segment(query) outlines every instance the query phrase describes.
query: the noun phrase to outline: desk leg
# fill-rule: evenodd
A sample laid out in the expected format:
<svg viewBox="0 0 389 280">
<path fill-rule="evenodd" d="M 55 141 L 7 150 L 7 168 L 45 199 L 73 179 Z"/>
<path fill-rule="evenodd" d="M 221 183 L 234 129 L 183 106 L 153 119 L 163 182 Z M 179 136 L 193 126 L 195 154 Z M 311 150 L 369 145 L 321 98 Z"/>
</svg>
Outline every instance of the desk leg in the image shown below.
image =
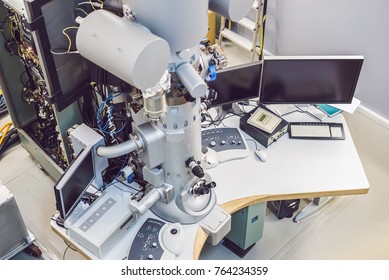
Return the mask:
<svg viewBox="0 0 389 280">
<path fill-rule="evenodd" d="M 332 197 L 326 197 L 328 198 L 324 201 L 320 202 L 320 199 L 322 198 L 314 198 L 311 203 L 310 203 L 301 210 L 293 219 L 293 221 L 297 223 L 308 217 L 312 216 L 315 213 L 334 200 L 336 198 L 331 196 Z"/>
</svg>

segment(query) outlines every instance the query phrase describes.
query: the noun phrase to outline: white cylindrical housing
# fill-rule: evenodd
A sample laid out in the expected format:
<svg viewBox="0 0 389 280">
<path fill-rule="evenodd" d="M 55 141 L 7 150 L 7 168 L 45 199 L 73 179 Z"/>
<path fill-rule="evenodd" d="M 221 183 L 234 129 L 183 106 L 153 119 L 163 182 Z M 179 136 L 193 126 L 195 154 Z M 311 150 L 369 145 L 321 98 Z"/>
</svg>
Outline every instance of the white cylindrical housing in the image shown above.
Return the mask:
<svg viewBox="0 0 389 280">
<path fill-rule="evenodd" d="M 140 201 L 132 200 L 129 206 L 130 210 L 137 213 L 141 215 L 143 214 L 149 209 L 158 201 L 162 199 L 164 195 L 162 190 L 158 188 L 153 188 L 155 189 L 150 190 Z"/>
<path fill-rule="evenodd" d="M 127 0 L 122 2 L 124 4 L 128 3 L 134 14 L 137 22 L 147 27 L 151 32 L 164 39 L 169 43 L 172 52 L 181 51 L 198 45 L 201 40 L 205 38 L 208 31 L 208 0 Z"/>
<path fill-rule="evenodd" d="M 116 145 L 110 146 L 99 146 L 96 151 L 98 156 L 105 158 L 113 158 L 121 156 L 129 153 L 135 151 L 139 151 L 139 145 L 144 145 L 141 143 L 137 143 L 132 139 L 126 141 Z"/>
<path fill-rule="evenodd" d="M 82 56 L 106 70 L 124 81 L 142 90 L 153 86 L 160 80 L 166 69 L 170 59 L 170 49 L 167 42 L 153 34 L 144 27 L 125 18 L 121 18 L 109 12 L 102 10 L 91 12 L 82 22 L 77 33 L 76 40 L 77 48 Z"/>
<path fill-rule="evenodd" d="M 233 21 L 238 21 L 245 17 L 249 12 L 254 3 L 254 0 L 209 0 L 209 9 L 220 15 L 229 19 Z"/>
<path fill-rule="evenodd" d="M 184 63 L 178 67 L 176 71 L 178 76 L 185 87 L 189 92 L 192 97 L 196 98 L 200 98 L 205 96 L 207 92 L 208 87 L 193 67 L 193 66 L 187 63 Z"/>
</svg>

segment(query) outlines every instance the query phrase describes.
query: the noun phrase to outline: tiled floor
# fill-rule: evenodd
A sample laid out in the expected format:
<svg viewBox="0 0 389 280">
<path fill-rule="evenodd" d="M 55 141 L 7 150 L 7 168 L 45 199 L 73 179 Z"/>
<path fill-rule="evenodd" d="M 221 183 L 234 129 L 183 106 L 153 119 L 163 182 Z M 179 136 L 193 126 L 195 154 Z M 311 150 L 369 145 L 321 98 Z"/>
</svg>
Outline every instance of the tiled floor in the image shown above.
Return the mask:
<svg viewBox="0 0 389 280">
<path fill-rule="evenodd" d="M 264 236 L 246 256 L 245 259 L 376 259 L 389 259 L 389 145 L 389 130 L 378 124 L 357 111 L 352 115 L 346 115 L 347 122 L 370 183 L 371 187 L 368 195 L 340 197 L 314 216 L 298 224 L 294 223 L 289 219 L 278 220 L 270 213 L 266 214 Z M 50 219 L 55 210 L 55 205 L 53 187 L 55 182 L 43 171 L 36 164 L 22 146 L 18 145 L 7 151 L 5 155 L 0 159 L 0 179 L 11 191 L 14 195 L 26 224 L 29 229 L 35 236 L 45 259 L 62 259 L 65 253 L 65 259 L 84 259 L 81 255 L 69 249 L 62 239 L 57 236 L 51 229 L 49 225 Z M 201 259 L 240 259 L 221 245 L 214 247 L 206 245 L 201 255 Z M 1 119 L 0 125 L 4 123 L 6 119 Z"/>
</svg>

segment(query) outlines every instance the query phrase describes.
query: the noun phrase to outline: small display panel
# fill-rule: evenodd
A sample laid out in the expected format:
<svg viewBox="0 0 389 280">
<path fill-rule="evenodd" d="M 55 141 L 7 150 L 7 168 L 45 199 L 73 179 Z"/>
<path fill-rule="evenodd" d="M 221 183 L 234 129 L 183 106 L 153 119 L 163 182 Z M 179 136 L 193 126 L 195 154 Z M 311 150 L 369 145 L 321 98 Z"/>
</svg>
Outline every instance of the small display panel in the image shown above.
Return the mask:
<svg viewBox="0 0 389 280">
<path fill-rule="evenodd" d="M 57 209 L 60 213 L 61 219 L 66 219 L 70 214 L 74 208 L 78 203 L 88 187 L 92 182 L 94 178 L 93 157 L 92 152 L 93 150 L 91 146 L 89 146 L 81 152 L 70 166 L 65 172 L 62 176 L 58 182 L 55 187 L 55 194 L 57 205 Z"/>
</svg>

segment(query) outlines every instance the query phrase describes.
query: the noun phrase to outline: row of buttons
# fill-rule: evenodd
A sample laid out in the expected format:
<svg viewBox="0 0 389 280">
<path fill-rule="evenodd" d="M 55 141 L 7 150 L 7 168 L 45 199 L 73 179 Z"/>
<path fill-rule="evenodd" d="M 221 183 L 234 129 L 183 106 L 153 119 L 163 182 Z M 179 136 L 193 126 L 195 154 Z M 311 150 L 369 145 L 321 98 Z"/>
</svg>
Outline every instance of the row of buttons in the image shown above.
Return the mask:
<svg viewBox="0 0 389 280">
<path fill-rule="evenodd" d="M 242 144 L 242 141 L 236 141 L 234 140 L 230 142 L 230 145 L 236 145 L 238 146 Z M 214 147 L 218 144 L 215 141 L 211 141 L 210 143 L 210 147 Z M 224 140 L 222 140 L 219 144 L 221 146 L 222 146 L 226 145 L 226 141 Z"/>
<path fill-rule="evenodd" d="M 79 227 L 82 231 L 86 232 L 103 216 L 116 202 L 114 199 L 110 198 L 102 204 L 99 208 L 90 215 L 86 221 L 82 223 Z"/>
<path fill-rule="evenodd" d="M 223 131 L 221 130 L 212 130 L 208 131 L 204 131 L 202 134 L 204 137 L 204 135 L 208 135 L 218 133 L 223 133 Z"/>
</svg>

